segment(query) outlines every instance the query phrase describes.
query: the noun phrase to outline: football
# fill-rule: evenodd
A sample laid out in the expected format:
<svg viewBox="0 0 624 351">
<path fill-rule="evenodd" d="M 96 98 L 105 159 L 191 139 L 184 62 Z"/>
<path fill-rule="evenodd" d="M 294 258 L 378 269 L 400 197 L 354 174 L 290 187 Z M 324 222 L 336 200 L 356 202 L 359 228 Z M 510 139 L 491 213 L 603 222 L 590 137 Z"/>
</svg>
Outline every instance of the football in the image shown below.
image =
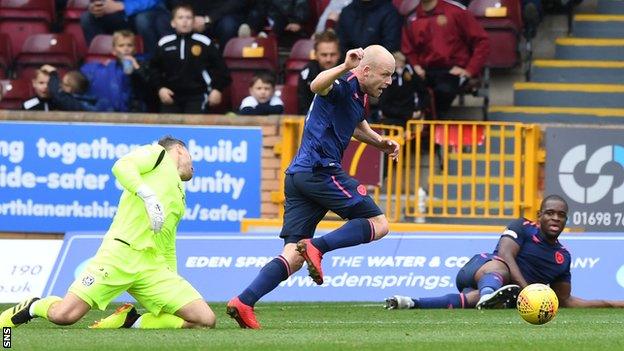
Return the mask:
<svg viewBox="0 0 624 351">
<path fill-rule="evenodd" d="M 542 284 L 532 284 L 525 287 L 520 293 L 517 300 L 517 309 L 521 317 L 526 321 L 532 324 L 540 325 L 548 322 L 554 318 L 558 310 L 558 299 L 554 291 L 549 286 Z"/>
</svg>

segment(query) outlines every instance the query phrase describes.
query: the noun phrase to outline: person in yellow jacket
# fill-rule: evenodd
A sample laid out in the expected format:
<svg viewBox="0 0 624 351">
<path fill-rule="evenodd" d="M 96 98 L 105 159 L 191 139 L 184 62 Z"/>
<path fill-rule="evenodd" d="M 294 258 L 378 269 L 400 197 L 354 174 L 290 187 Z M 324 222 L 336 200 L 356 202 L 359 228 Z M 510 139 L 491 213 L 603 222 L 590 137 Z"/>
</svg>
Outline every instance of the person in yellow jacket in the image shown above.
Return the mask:
<svg viewBox="0 0 624 351">
<path fill-rule="evenodd" d="M 136 299 L 148 312 L 140 316 L 132 304 L 124 304 L 111 315 L 93 324 L 91 328 L 173 328 L 214 327 L 216 318 L 214 313 L 196 289 L 177 273 L 175 243 L 176 231 L 185 209 L 185 191 L 182 182 L 190 180 L 193 175 L 192 160 L 184 142 L 167 135 L 156 144 L 141 146 L 118 160 L 112 168 L 113 174 L 124 189 L 120 199 L 117 212 L 96 255 L 73 283 L 65 297 L 49 296 L 41 299 L 34 297 L 0 313 L 0 326 L 12 327 L 21 325 L 38 316 L 58 325 L 70 325 L 78 321 L 92 308 L 104 310 L 113 299 L 126 291 Z"/>
</svg>

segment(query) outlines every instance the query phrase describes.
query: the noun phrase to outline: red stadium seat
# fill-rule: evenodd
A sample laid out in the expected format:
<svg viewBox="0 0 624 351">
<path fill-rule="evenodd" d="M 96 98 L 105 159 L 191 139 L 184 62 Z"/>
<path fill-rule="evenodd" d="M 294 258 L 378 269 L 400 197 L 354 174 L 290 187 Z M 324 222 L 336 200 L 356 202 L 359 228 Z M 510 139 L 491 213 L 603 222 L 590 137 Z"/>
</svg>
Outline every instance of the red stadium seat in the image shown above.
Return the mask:
<svg viewBox="0 0 624 351">
<path fill-rule="evenodd" d="M 25 40 L 30 36 L 35 34 L 48 33 L 50 32 L 49 26 L 46 22 L 25 20 L 8 20 L 2 19 L 0 22 L 0 33 L 10 33 L 9 37 L 11 45 L 11 50 L 14 58 L 20 51 Z"/>
<path fill-rule="evenodd" d="M 299 39 L 292 47 L 289 57 L 285 63 L 285 85 L 297 86 L 299 73 L 308 62 L 314 58 L 314 40 L 310 39 Z"/>
<path fill-rule="evenodd" d="M 18 55 L 15 63 L 18 76 L 29 78 L 31 77 L 24 72 L 31 72 L 44 64 L 49 64 L 58 68 L 62 68 L 69 69 L 77 66 L 78 60 L 76 45 L 73 36 L 66 34 L 37 34 L 29 37 L 24 43 L 21 50 Z"/>
<path fill-rule="evenodd" d="M 98 61 L 103 63 L 108 60 L 115 59 L 115 57 L 112 53 L 112 49 L 113 35 L 101 35 L 94 37 L 89 46 L 87 53 L 85 57 L 85 62 L 89 62 Z M 141 36 L 136 35 L 135 40 L 136 54 L 143 54 L 143 41 Z"/>
<path fill-rule="evenodd" d="M 487 64 L 488 67 L 503 68 L 511 68 L 516 66 L 520 61 L 521 57 L 519 49 L 519 44 L 523 26 L 519 0 L 473 0 L 467 9 L 472 12 L 485 29 L 489 36 L 491 49 Z"/>
<path fill-rule="evenodd" d="M 277 85 L 276 88 L 276 94 L 280 94 L 279 95 L 284 104 L 284 114 L 290 114 L 294 115 L 298 114 L 298 103 L 297 88 L 296 86 L 282 85 Z"/>
<path fill-rule="evenodd" d="M 78 52 L 80 57 L 86 56 L 87 48 L 86 43 L 80 22 L 80 18 L 83 12 L 87 10 L 90 0 L 69 0 L 63 14 L 63 32 L 73 35 L 76 42 Z"/>
<path fill-rule="evenodd" d="M 32 88 L 32 83 L 28 80 L 25 79 L 21 80 L 0 80 L 0 84 L 2 87 L 2 98 L 0 101 L 0 109 L 22 109 L 22 103 L 34 95 L 34 92 Z"/>
<path fill-rule="evenodd" d="M 274 72 L 278 71 L 278 56 L 277 43 L 275 37 L 261 38 L 232 38 L 226 45 L 224 49 L 223 56 L 228 67 L 233 70 L 258 70 L 262 69 Z"/>
<path fill-rule="evenodd" d="M 2 74 L 2 77 L 6 77 L 8 69 L 11 67 L 12 61 L 12 56 L 11 43 L 8 35 L 4 33 L 0 33 L 0 74 Z"/>
<path fill-rule="evenodd" d="M 37 33 L 46 33 L 50 31 L 50 26 L 54 21 L 55 17 L 54 4 L 54 0 L 0 0 L 0 33 L 10 33 L 10 37 L 13 55 L 16 55 L 19 51 L 23 42 L 29 35 Z"/>
<path fill-rule="evenodd" d="M 232 106 L 236 107 L 240 106 L 242 99 L 248 95 L 249 84 L 255 72 L 265 70 L 274 73 L 278 72 L 278 52 L 276 39 L 272 37 L 266 38 L 233 38 L 225 45 L 223 56 L 226 64 L 230 70 L 232 79 L 231 92 L 231 99 Z"/>
</svg>

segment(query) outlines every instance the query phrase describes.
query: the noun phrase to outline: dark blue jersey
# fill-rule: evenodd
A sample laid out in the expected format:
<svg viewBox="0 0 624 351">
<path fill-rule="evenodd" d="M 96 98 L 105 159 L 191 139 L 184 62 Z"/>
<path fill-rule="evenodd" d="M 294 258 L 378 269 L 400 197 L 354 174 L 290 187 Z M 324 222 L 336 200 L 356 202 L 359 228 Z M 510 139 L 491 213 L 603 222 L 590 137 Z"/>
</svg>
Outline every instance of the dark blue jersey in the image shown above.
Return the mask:
<svg viewBox="0 0 624 351">
<path fill-rule="evenodd" d="M 357 78 L 350 72 L 335 80 L 329 93 L 325 96 L 315 95 L 311 106 L 306 117 L 302 141 L 297 154 L 286 171 L 287 175 L 302 172 L 309 172 L 318 167 L 341 167 L 340 163 L 344 152 L 348 145 L 357 125 L 364 120 L 368 106 L 368 96 L 361 91 Z"/>
<path fill-rule="evenodd" d="M 554 245 L 547 242 L 537 223 L 528 220 L 523 217 L 512 222 L 502 234 L 512 239 L 521 247 L 515 259 L 520 270 L 528 284 L 537 283 L 549 284 L 555 282 L 571 282 L 571 276 L 570 270 L 571 260 L 571 254 L 557 241 Z M 494 253 L 498 255 L 498 245 Z"/>
</svg>

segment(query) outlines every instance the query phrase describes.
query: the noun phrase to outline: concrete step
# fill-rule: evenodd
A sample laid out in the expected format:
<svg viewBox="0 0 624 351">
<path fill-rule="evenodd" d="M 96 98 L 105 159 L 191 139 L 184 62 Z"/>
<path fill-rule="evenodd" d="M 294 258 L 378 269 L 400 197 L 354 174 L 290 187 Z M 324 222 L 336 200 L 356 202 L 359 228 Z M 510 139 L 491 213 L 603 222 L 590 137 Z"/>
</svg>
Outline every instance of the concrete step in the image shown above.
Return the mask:
<svg viewBox="0 0 624 351">
<path fill-rule="evenodd" d="M 492 121 L 518 122 L 531 123 L 562 123 L 601 124 L 624 124 L 624 109 L 612 108 L 590 108 L 568 107 L 505 106 L 490 106 L 488 114 L 488 119 Z"/>
<path fill-rule="evenodd" d="M 583 84 L 561 83 L 519 82 L 514 84 L 514 105 L 521 106 L 545 106 L 568 107 L 593 107 L 624 108 L 624 85 L 616 84 Z"/>
<path fill-rule="evenodd" d="M 620 0 L 598 0 L 597 12 L 601 14 L 624 14 L 624 1 Z"/>
<path fill-rule="evenodd" d="M 624 38 L 624 15 L 618 14 L 579 14 L 574 16 L 573 29 L 573 33 L 575 37 L 588 38 Z"/>
<path fill-rule="evenodd" d="M 565 38 L 559 38 L 555 40 L 556 45 L 555 58 L 559 60 L 589 60 L 612 61 L 620 61 L 624 60 L 624 39 L 594 38 L 575 38 L 567 37 Z"/>
<path fill-rule="evenodd" d="M 571 83 L 599 83 L 624 84 L 624 62 L 620 61 L 597 61 L 575 60 L 535 60 L 532 64 L 531 81 L 536 82 Z"/>
</svg>

